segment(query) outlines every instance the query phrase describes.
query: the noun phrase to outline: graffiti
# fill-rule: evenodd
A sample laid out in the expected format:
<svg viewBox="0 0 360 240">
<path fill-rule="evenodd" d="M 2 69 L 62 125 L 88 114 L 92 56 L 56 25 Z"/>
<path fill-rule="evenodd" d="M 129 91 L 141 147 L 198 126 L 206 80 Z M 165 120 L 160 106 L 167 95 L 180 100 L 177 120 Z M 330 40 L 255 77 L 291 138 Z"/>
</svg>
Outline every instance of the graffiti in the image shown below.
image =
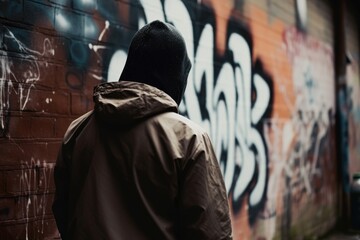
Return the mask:
<svg viewBox="0 0 360 240">
<path fill-rule="evenodd" d="M 1 26 L 4 31 L 3 35 L 4 39 L 4 42 L 10 43 L 15 50 L 20 53 L 15 57 L 8 56 L 7 49 L 8 46 L 4 45 L 4 50 L 0 50 L 0 63 L 1 67 L 0 78 L 0 136 L 4 136 L 6 133 L 8 122 L 9 121 L 8 117 L 10 106 L 10 94 L 17 94 L 19 101 L 19 110 L 24 110 L 30 98 L 31 89 L 35 88 L 35 83 L 39 81 L 41 77 L 39 63 L 39 57 L 49 56 L 53 56 L 55 52 L 49 39 L 45 37 L 43 44 L 43 51 L 41 52 L 31 49 L 26 46 L 20 40 L 16 38 L 14 33 L 7 28 Z"/>
<path fill-rule="evenodd" d="M 97 12 L 97 19 L 87 18 L 83 21 L 84 32 L 74 28 L 74 22 L 78 16 L 64 10 L 56 9 L 53 28 L 62 35 L 69 36 L 64 54 L 71 65 L 65 74 L 65 81 L 71 90 L 83 90 L 86 85 L 85 73 L 99 81 L 117 81 L 124 66 L 127 55 L 127 48 L 135 31 L 147 23 L 156 19 L 171 23 L 182 33 L 187 45 L 188 54 L 193 66 L 188 79 L 188 84 L 180 111 L 184 115 L 203 126 L 212 138 L 224 177 L 227 190 L 235 213 L 246 208 L 250 216 L 249 221 L 253 224 L 266 199 L 268 176 L 268 154 L 263 132 L 263 120 L 271 114 L 272 90 L 272 79 L 264 70 L 260 59 L 252 57 L 252 38 L 248 28 L 230 17 L 222 28 L 227 33 L 218 40 L 219 34 L 216 30 L 216 15 L 212 9 L 200 2 L 199 12 L 194 11 L 194 2 L 175 0 L 157 0 L 151 2 L 140 0 L 133 5 L 129 5 L 126 13 L 121 14 L 114 1 L 102 1 L 98 2 L 78 1 L 74 2 L 74 6 Z M 6 29 L 4 38 L 15 47 L 22 62 L 22 69 L 8 56 L 6 50 L 1 52 L 2 71 L 0 85 L 1 106 L 0 111 L 1 129 L 5 131 L 10 107 L 10 94 L 16 94 L 19 98 L 20 111 L 24 110 L 31 97 L 31 92 L 41 77 L 41 67 L 38 62 L 45 56 L 49 57 L 54 56 L 55 51 L 50 40 L 45 37 L 42 51 L 36 51 L 28 47 L 18 39 L 13 31 Z M 132 30 L 121 26 L 133 26 Z M 81 39 L 73 38 L 87 36 Z M 47 98 L 48 103 L 53 100 Z"/>
<path fill-rule="evenodd" d="M 30 163 L 24 162 L 22 166 L 20 179 L 21 192 L 26 196 L 22 202 L 21 206 L 23 211 L 22 212 L 26 221 L 25 232 L 26 240 L 30 239 L 29 238 L 29 230 L 38 235 L 37 239 L 43 234 L 46 226 L 44 224 L 47 207 L 48 204 L 52 204 L 47 201 L 48 195 L 50 191 L 50 179 L 54 176 L 52 176 L 54 165 L 55 164 L 51 163 L 41 162 L 32 158 Z M 29 220 L 33 217 L 39 217 L 41 221 L 39 225 L 31 225 L 38 229 L 29 229 Z M 41 188 L 41 194 L 37 194 L 29 195 L 30 193 L 36 191 L 40 190 L 37 188 Z"/>
<path fill-rule="evenodd" d="M 297 28 L 302 31 L 306 31 L 307 25 L 307 0 L 296 0 L 295 5 L 296 14 L 296 18 Z"/>
<path fill-rule="evenodd" d="M 39 51 L 29 46 L 24 39 L 32 39 L 34 32 L 30 31 L 28 36 L 22 38 L 16 28 L 4 28 L 0 51 L 1 70 L 0 77 L 0 136 L 6 136 L 11 112 L 26 111 L 32 100 L 32 95 L 40 79 L 45 79 L 43 72 L 47 65 L 46 60 L 56 55 L 53 65 L 64 71 L 63 79 L 73 104 L 78 100 L 77 95 L 90 97 L 93 84 L 118 81 L 126 61 L 129 44 L 135 32 L 147 23 L 157 19 L 173 24 L 184 37 L 192 66 L 185 95 L 179 109 L 181 114 L 200 124 L 210 135 L 224 178 L 230 202 L 234 224 L 234 238 L 248 239 L 252 237 L 258 239 L 289 238 L 292 226 L 298 223 L 300 207 L 308 206 L 321 198 L 321 205 L 330 206 L 334 195 L 325 174 L 334 166 L 332 132 L 334 123 L 335 103 L 333 53 L 330 46 L 305 34 L 308 22 L 307 0 L 294 1 L 297 18 L 296 26 L 286 29 L 288 24 L 280 23 L 277 17 L 269 21 L 269 17 L 278 15 L 277 2 L 267 1 L 277 12 L 268 14 L 256 4 L 239 1 L 156 0 L 150 1 L 141 0 L 117 1 L 73 0 L 70 6 L 62 8 L 56 5 L 53 28 L 63 45 L 45 37 Z M 26 199 L 22 204 L 27 236 L 31 236 L 31 224 L 33 211 L 44 221 L 44 209 L 47 205 L 45 195 L 36 195 L 33 190 L 34 181 L 41 175 L 48 175 L 53 166 L 33 160 L 31 164 L 24 166 L 19 180 L 23 190 L 22 197 Z M 345 92 L 353 104 L 348 110 L 348 117 L 350 157 L 356 158 L 360 150 L 357 139 L 360 139 L 359 131 L 354 130 L 360 121 L 358 76 Z M 43 98 L 46 103 L 57 102 L 56 97 Z M 347 97 L 343 96 L 344 106 L 350 107 Z M 40 225 L 36 231 L 42 232 L 44 227 Z M 45 188 L 49 188 L 47 178 Z"/>
<path fill-rule="evenodd" d="M 228 26 L 228 34 L 226 42 L 225 56 L 219 55 L 216 50 L 216 33 L 214 29 L 215 17 L 209 18 L 210 9 L 202 6 L 203 11 L 207 12 L 207 19 L 199 19 L 203 24 L 202 28 L 195 27 L 196 20 L 191 15 L 185 2 L 174 0 L 158 1 L 149 2 L 145 1 L 139 1 L 142 8 L 130 12 L 133 20 L 136 16 L 138 29 L 147 23 L 157 19 L 171 23 L 181 32 L 185 39 L 189 58 L 193 66 L 188 78 L 188 84 L 183 101 L 180 107 L 180 112 L 204 127 L 214 141 L 215 150 L 220 162 L 229 195 L 232 199 L 235 212 L 241 208 L 244 197 L 249 195 L 247 204 L 250 215 L 255 217 L 250 219 L 251 223 L 256 217 L 256 213 L 263 203 L 267 185 L 268 172 L 267 167 L 267 149 L 262 133 L 262 121 L 270 111 L 272 92 L 271 78 L 263 71 L 261 61 L 252 57 L 252 46 L 251 37 L 248 30 L 244 27 L 239 28 L 239 24 L 230 20 Z M 95 79 L 110 81 L 117 81 L 126 61 L 127 51 L 123 46 L 128 45 L 132 37 L 126 37 L 123 30 L 120 34 L 113 23 L 116 14 L 107 8 L 99 6 L 105 25 L 97 31 L 97 44 L 89 43 L 89 49 L 100 63 L 102 67 L 107 67 L 106 76 L 92 74 Z M 119 48 L 110 48 L 113 52 L 109 54 L 109 47 L 102 43 L 103 37 L 112 38 L 112 36 L 121 36 L 122 44 L 118 43 Z"/>
<path fill-rule="evenodd" d="M 259 126 L 269 107 L 271 100 L 271 88 L 267 75 L 263 73 L 260 60 L 256 62 L 256 67 L 252 65 L 253 60 L 251 54 L 251 40 L 247 33 L 245 37 L 240 33 L 230 31 L 227 42 L 227 49 L 230 55 L 222 61 L 219 69 L 215 69 L 215 61 L 218 61 L 215 51 L 215 35 L 213 25 L 208 23 L 198 32 L 194 31 L 192 20 L 184 3 L 180 1 L 172 1 L 166 0 L 162 5 L 160 1 L 156 2 L 157 9 L 164 9 L 155 15 L 149 5 L 143 4 L 146 22 L 157 19 L 169 21 L 181 32 L 185 39 L 187 45 L 188 55 L 194 67 L 189 74 L 187 90 L 185 94 L 183 103 L 180 107 L 181 113 L 202 125 L 214 141 L 215 151 L 219 159 L 224 176 L 226 187 L 233 200 L 234 211 L 241 207 L 242 197 L 249 193 L 249 212 L 260 206 L 265 194 L 268 174 L 267 169 L 267 151 Z M 120 55 L 113 60 L 123 63 L 126 56 L 123 52 L 116 52 Z M 197 46 L 193 43 L 197 39 Z M 144 22 L 141 18 L 138 22 Z"/>
<path fill-rule="evenodd" d="M 252 62 L 249 45 L 241 35 L 234 33 L 229 38 L 228 46 L 234 57 L 222 65 L 217 76 L 214 76 L 213 62 L 195 61 L 199 59 L 213 59 L 207 49 L 198 49 L 195 57 L 194 72 L 194 78 L 190 80 L 189 85 L 194 84 L 187 91 L 185 97 L 186 112 L 190 119 L 201 123 L 214 139 L 215 150 L 219 158 L 224 175 L 226 187 L 231 192 L 235 205 L 245 193 L 254 177 L 258 181 L 250 192 L 249 204 L 250 208 L 259 204 L 264 194 L 267 176 L 267 163 L 266 148 L 259 132 L 255 127 L 268 108 L 270 100 L 270 88 L 267 82 L 258 74 L 253 72 Z M 211 46 L 213 37 L 213 29 L 205 27 L 199 41 L 199 45 Z M 256 101 L 252 102 L 251 96 L 252 91 L 256 91 Z M 198 99 L 199 106 L 193 104 L 194 99 Z M 200 101 L 205 95 L 206 105 Z M 254 175 L 256 166 L 258 170 L 257 176 Z M 206 113 L 205 118 L 198 113 Z M 190 107 L 186 102 L 192 102 Z"/>
<path fill-rule="evenodd" d="M 349 129 L 348 133 L 349 135 L 349 163 L 350 177 L 358 169 L 360 169 L 360 164 L 357 160 L 360 153 L 360 129 L 357 127 L 360 123 L 360 91 L 359 76 L 358 59 L 354 58 L 351 64 L 347 66 L 347 87 L 349 115 L 348 119 Z"/>
<path fill-rule="evenodd" d="M 266 230 L 266 239 L 271 239 L 275 237 L 275 226 L 279 224 L 279 238 L 288 239 L 291 234 L 290 230 L 295 218 L 296 209 L 303 204 L 324 195 L 324 190 L 329 187 L 325 173 L 335 165 L 331 152 L 331 130 L 334 124 L 335 104 L 333 100 L 334 84 L 328 83 L 330 79 L 334 80 L 333 73 L 328 69 L 333 69 L 332 52 L 329 46 L 301 33 L 294 28 L 284 30 L 284 46 L 276 51 L 279 56 L 284 52 L 287 56 L 292 67 L 291 80 L 281 78 L 276 80 L 279 91 L 277 96 L 282 105 L 291 116 L 284 118 L 276 115 L 263 121 L 264 135 L 268 149 L 268 161 L 269 176 L 267 184 L 266 201 L 263 209 L 258 218 L 263 219 L 265 224 L 274 227 Z M 331 198 L 320 197 L 322 202 L 331 203 Z M 281 199 L 282 212 L 278 211 L 279 199 Z M 290 80 L 294 89 L 285 86 Z"/>
<path fill-rule="evenodd" d="M 269 194 L 265 209 L 271 212 L 275 212 L 275 201 L 278 197 L 280 186 L 284 186 L 283 203 L 283 210 L 281 224 L 281 238 L 289 238 L 293 207 L 301 201 L 307 201 L 309 196 L 314 196 L 326 187 L 325 167 L 329 168 L 335 164 L 331 162 L 330 134 L 331 128 L 334 124 L 335 105 L 334 101 L 334 84 L 328 83 L 330 79 L 334 79 L 334 73 L 328 69 L 333 69 L 333 55 L 330 47 L 297 31 L 294 27 L 284 32 L 284 40 L 288 57 L 293 68 L 292 73 L 292 78 L 295 96 L 295 100 L 291 100 L 285 88 L 281 88 L 281 93 L 288 111 L 292 114 L 290 119 L 284 120 L 273 118 L 269 119 L 265 125 L 265 136 L 269 151 L 271 177 L 269 181 Z M 331 201 L 327 199 L 323 201 Z"/>
<path fill-rule="evenodd" d="M 349 127 L 349 120 L 348 122 L 349 114 L 349 101 L 350 99 L 347 92 L 347 87 L 343 86 L 338 92 L 339 115 L 339 119 L 340 131 L 339 136 L 341 139 L 340 153 L 341 159 L 341 170 L 342 182 L 343 188 L 346 193 L 349 193 L 350 189 L 350 184 L 349 161 L 349 131 L 348 133 Z"/>
</svg>

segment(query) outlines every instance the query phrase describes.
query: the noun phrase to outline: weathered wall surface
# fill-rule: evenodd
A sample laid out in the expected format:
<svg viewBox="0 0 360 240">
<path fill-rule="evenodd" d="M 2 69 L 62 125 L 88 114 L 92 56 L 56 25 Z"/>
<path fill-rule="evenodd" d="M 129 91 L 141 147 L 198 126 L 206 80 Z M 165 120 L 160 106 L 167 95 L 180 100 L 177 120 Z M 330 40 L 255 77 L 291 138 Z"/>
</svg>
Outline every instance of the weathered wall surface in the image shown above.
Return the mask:
<svg viewBox="0 0 360 240">
<path fill-rule="evenodd" d="M 92 108 L 92 89 L 96 84 L 106 81 L 117 81 L 127 55 L 127 48 L 135 31 L 148 22 L 158 19 L 172 23 L 180 30 L 187 42 L 188 54 L 193 64 L 184 101 L 180 108 L 182 114 L 199 123 L 210 133 L 221 166 L 229 196 L 235 239 L 298 239 L 322 234 L 335 224 L 337 196 L 335 121 L 334 37 L 332 8 L 327 1 L 277 0 L 227 1 L 211 0 L 198 1 L 192 0 L 121 0 L 7 0 L 0 3 L 0 239 L 52 239 L 58 237 L 51 210 L 54 189 L 52 175 L 58 148 L 66 128 L 73 119 Z M 356 67 L 349 67 L 353 101 L 350 124 L 354 134 L 350 136 L 352 171 L 360 170 L 358 137 L 359 115 L 359 72 L 358 57 Z M 358 56 L 358 45 L 351 49 Z"/>
<path fill-rule="evenodd" d="M 360 152 L 360 81 L 360 63 L 359 59 L 360 49 L 360 45 L 359 24 L 357 24 L 359 19 L 355 9 L 358 9 L 358 5 L 348 3 L 347 8 L 347 13 L 345 21 L 346 25 L 345 31 L 346 33 L 347 56 L 349 60 L 346 71 L 347 90 L 348 116 L 348 129 L 349 137 L 348 141 L 349 153 L 349 167 L 348 165 L 350 182 L 352 175 L 356 172 L 360 172 L 360 162 L 359 158 Z"/>
</svg>

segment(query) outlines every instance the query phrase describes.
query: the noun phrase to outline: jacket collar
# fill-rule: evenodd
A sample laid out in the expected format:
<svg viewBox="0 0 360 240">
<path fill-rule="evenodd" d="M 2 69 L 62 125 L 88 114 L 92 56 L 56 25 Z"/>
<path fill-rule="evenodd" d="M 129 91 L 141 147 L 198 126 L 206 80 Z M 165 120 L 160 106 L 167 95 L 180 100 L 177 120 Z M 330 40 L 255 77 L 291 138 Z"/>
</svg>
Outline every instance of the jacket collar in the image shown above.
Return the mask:
<svg viewBox="0 0 360 240">
<path fill-rule="evenodd" d="M 155 115 L 166 112 L 178 112 L 178 107 L 175 101 L 168 95 L 164 92 L 154 87 L 143 83 L 124 81 L 114 82 L 100 84 L 94 88 L 94 93 L 93 98 L 95 105 L 95 113 L 102 121 L 113 124 L 126 125 L 130 125 Z"/>
</svg>

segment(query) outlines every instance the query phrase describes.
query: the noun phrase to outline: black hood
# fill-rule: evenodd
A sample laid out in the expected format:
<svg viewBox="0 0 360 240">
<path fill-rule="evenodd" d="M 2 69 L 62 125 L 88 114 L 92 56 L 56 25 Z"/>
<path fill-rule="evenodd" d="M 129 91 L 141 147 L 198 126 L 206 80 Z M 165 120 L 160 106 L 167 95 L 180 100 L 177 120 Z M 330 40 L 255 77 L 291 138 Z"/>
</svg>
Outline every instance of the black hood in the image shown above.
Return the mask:
<svg viewBox="0 0 360 240">
<path fill-rule="evenodd" d="M 191 68 L 191 63 L 187 54 L 185 42 L 183 38 L 177 30 L 170 24 L 159 21 L 153 21 L 142 28 L 135 34 L 131 42 L 126 63 L 123 71 L 120 77 L 120 81 L 124 80 L 148 84 L 161 90 L 168 94 L 179 105 L 182 98 L 186 87 L 188 74 Z"/>
</svg>

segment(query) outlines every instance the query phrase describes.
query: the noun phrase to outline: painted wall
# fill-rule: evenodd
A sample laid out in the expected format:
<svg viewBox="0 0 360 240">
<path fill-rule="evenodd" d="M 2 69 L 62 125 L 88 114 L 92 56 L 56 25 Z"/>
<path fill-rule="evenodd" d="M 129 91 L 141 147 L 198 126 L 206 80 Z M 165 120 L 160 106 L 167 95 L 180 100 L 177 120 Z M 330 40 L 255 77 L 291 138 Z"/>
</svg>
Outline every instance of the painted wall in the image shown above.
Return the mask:
<svg viewBox="0 0 360 240">
<path fill-rule="evenodd" d="M 335 126 L 335 90 L 332 9 L 327 1 L 235 0 L 154 0 L 150 1 L 140 0 L 9 0 L 0 2 L 0 218 L 0 239 L 50 239 L 58 237 L 51 210 L 54 188 L 52 177 L 54 164 L 62 136 L 71 121 L 92 108 L 92 90 L 97 83 L 108 81 L 117 81 L 125 61 L 129 44 L 134 33 L 147 22 L 158 19 L 173 23 L 184 36 L 193 67 L 189 75 L 188 86 L 180 110 L 182 114 L 201 124 L 210 134 L 222 169 L 229 197 L 235 239 L 301 239 L 307 236 L 318 236 L 330 229 L 335 223 L 337 196 Z M 353 83 L 353 116 L 349 124 L 356 130 L 359 123 L 359 85 L 359 70 L 351 68 Z M 359 159 L 358 130 L 350 139 L 352 159 Z"/>
<path fill-rule="evenodd" d="M 360 40 L 359 24 L 356 25 L 357 16 L 355 8 L 358 9 L 358 5 L 347 3 L 347 14 L 345 19 L 346 29 L 345 27 L 346 35 L 346 41 L 348 62 L 346 72 L 347 89 L 348 117 L 348 130 L 349 136 L 348 140 L 349 158 L 349 181 L 351 184 L 352 176 L 355 172 L 360 172 L 360 162 L 359 158 L 360 152 L 360 81 L 360 62 L 359 58 L 360 54 Z"/>
</svg>

